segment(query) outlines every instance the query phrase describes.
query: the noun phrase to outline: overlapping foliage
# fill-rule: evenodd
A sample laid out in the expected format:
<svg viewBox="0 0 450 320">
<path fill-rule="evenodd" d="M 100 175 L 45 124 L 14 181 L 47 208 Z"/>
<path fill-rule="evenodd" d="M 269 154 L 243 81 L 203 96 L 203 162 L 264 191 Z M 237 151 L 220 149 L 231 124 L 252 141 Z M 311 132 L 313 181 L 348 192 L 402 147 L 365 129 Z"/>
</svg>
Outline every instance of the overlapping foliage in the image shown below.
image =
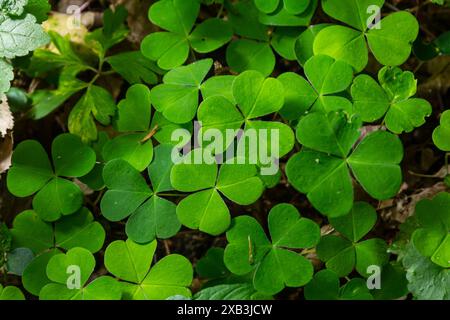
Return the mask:
<svg viewBox="0 0 450 320">
<path fill-rule="evenodd" d="M 122 50 L 128 34 L 126 9 L 120 6 L 104 11 L 103 26 L 88 33 L 80 47 L 55 30 L 45 33 L 38 23 L 46 19 L 49 4 L 43 0 L 0 1 L 0 99 L 13 78 L 12 58 L 28 55 L 20 67 L 26 75 L 55 82 L 55 89 L 41 88 L 28 95 L 33 104 L 27 113 L 35 120 L 50 116 L 62 106 L 71 106 L 67 119 L 67 132 L 54 137 L 49 154 L 36 139 L 17 143 L 6 179 L 9 191 L 16 197 L 32 197 L 30 210 L 17 214 L 10 229 L 0 224 L 0 272 L 21 276 L 21 285 L 28 295 L 44 299 L 271 299 L 288 287 L 301 289 L 306 300 L 397 299 L 411 294 L 416 299 L 450 299 L 450 199 L 450 194 L 445 191 L 428 200 L 418 202 L 403 243 L 392 246 L 374 232 L 379 220 L 376 203 L 396 197 L 403 183 L 402 163 L 405 153 L 401 138 L 423 125 L 434 110 L 429 102 L 417 96 L 417 79 L 405 64 L 413 50 L 420 59 L 418 43 L 419 22 L 409 11 L 388 12 L 382 0 L 204 0 L 154 0 L 148 12 L 149 21 L 160 30 L 148 34 L 135 52 Z M 182 129 L 184 143 L 210 129 L 225 131 L 278 130 L 278 158 L 265 162 L 219 162 L 215 156 L 223 154 L 231 145 L 239 149 L 242 142 L 237 134 L 214 147 L 203 141 L 186 154 L 179 154 L 171 133 Z M 226 239 L 225 248 L 212 248 L 195 265 L 181 254 L 169 253 L 162 257 L 158 246 L 177 236 L 182 228 Z M 250 207 L 272 188 L 282 184 L 295 189 L 308 213 L 287 203 Z M 450 111 L 445 111 L 432 137 L 438 149 L 450 152 Z M 25 299 L 18 287 L 0 285 L 0 299 Z M 381 270 L 381 289 L 368 288 L 366 281 L 373 265 Z M 101 81 L 113 76 L 125 80 L 120 98 Z M 448 54 L 448 36 L 442 35 L 432 44 L 435 55 Z M 78 266 L 81 277 L 78 288 L 69 288 L 71 266 Z M 310 24 L 319 6 L 328 17 L 325 23 Z M 281 162 L 280 170 L 268 176 L 262 173 L 265 165 Z M 364 73 L 372 54 L 378 75 Z M 270 150 L 270 136 L 255 141 Z M 200 164 L 191 162 L 197 156 L 211 160 Z M 192 287 L 194 275 L 201 279 L 201 286 Z M 199 132 L 193 130 L 195 120 L 203 124 Z M 215 14 L 199 15 L 205 7 Z M 216 59 L 222 53 L 224 67 Z M 41 47 L 51 40 L 52 47 Z"/>
</svg>

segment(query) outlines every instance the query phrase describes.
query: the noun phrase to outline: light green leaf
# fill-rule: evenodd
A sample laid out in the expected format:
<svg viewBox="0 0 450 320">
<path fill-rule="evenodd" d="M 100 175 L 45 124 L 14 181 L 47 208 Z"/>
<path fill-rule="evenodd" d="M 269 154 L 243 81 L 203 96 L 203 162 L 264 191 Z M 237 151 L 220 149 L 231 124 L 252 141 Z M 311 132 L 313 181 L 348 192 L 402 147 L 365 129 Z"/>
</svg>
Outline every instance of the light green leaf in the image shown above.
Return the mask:
<svg viewBox="0 0 450 320">
<path fill-rule="evenodd" d="M 385 92 L 374 79 L 367 75 L 359 75 L 354 80 L 351 89 L 351 93 L 353 100 L 354 112 L 359 115 L 364 122 L 372 122 L 377 120 L 384 116 L 386 112 L 389 108 L 390 102 Z"/>
<path fill-rule="evenodd" d="M 274 33 L 272 35 L 271 44 L 274 50 L 282 57 L 287 60 L 296 60 L 295 49 L 295 43 L 300 34 L 304 29 L 302 28 L 296 28 L 280 27 L 275 29 Z"/>
<path fill-rule="evenodd" d="M 153 61 L 157 61 L 158 68 L 159 67 L 166 70 L 170 70 L 183 64 L 187 59 L 189 55 L 189 44 L 187 39 L 182 35 L 169 32 L 155 32 L 145 37 L 141 44 L 141 53 L 147 58 Z"/>
<path fill-rule="evenodd" d="M 200 6 L 199 2 L 195 0 L 163 0 L 151 5 L 149 12 L 149 18 L 151 22 L 162 28 L 174 33 L 183 34 L 187 36 L 190 32 L 194 24 L 199 12 Z"/>
<path fill-rule="evenodd" d="M 38 296 L 40 292 L 43 287 L 52 282 L 48 278 L 46 272 L 46 268 L 49 261 L 52 257 L 62 252 L 58 249 L 52 249 L 39 255 L 28 264 L 23 273 L 22 278 L 22 283 L 25 289 L 33 295 Z"/>
<path fill-rule="evenodd" d="M 367 9 L 372 5 L 380 8 L 384 5 L 384 0 L 322 0 L 322 6 L 323 10 L 330 16 L 353 27 L 362 31 L 365 31 L 368 27 L 368 23 L 373 21 L 368 21 L 369 17 L 373 14 Z"/>
<path fill-rule="evenodd" d="M 48 43 L 49 42 L 49 38 L 40 25 L 36 24 L 36 18 L 30 14 L 26 14 L 22 19 L 8 19 L 0 23 L 0 58 L 6 58 L 11 59 L 17 56 L 24 56 L 35 49 Z"/>
<path fill-rule="evenodd" d="M 117 159 L 121 159 L 126 161 L 139 171 L 145 170 L 150 163 L 153 157 L 153 146 L 151 140 L 144 141 L 147 134 L 145 133 L 132 133 L 118 136 L 105 144 L 102 154 L 105 161 L 111 161 Z"/>
<path fill-rule="evenodd" d="M 321 30 L 330 25 L 328 24 L 318 24 L 309 26 L 306 30 L 302 32 L 295 42 L 294 49 L 296 58 L 300 64 L 300 65 L 304 66 L 305 62 L 310 59 L 314 55 L 313 48 L 313 44 L 316 37 Z"/>
<path fill-rule="evenodd" d="M 13 68 L 11 64 L 6 61 L 2 59 L 0 59 L 0 94 L 2 94 L 6 92 L 10 89 L 10 83 L 14 78 Z"/>
<path fill-rule="evenodd" d="M 207 53 L 215 50 L 221 47 L 225 44 L 230 41 L 233 35 L 232 29 L 228 22 L 217 18 L 212 18 L 206 20 L 195 28 L 189 38 L 192 47 L 196 52 L 203 53 Z"/>
<path fill-rule="evenodd" d="M 275 294 L 281 291 L 285 286 L 292 287 L 302 286 L 309 282 L 313 274 L 312 264 L 304 257 L 288 249 L 295 249 L 311 247 L 316 245 L 320 238 L 320 229 L 313 221 L 301 217 L 294 206 L 286 204 L 279 204 L 269 212 L 269 229 L 272 239 L 272 244 L 270 243 L 261 227 L 254 218 L 243 216 L 233 219 L 233 225 L 227 233 L 228 244 L 225 250 L 224 261 L 226 266 L 235 274 L 242 275 L 254 270 L 253 284 L 258 291 L 267 294 Z"/>
<path fill-rule="evenodd" d="M 115 221 L 120 221 L 135 211 L 143 202 L 151 197 L 153 193 L 143 177 L 140 174 L 137 170 L 125 161 L 120 159 L 109 161 L 104 168 L 103 174 L 104 180 L 108 190 L 103 197 L 100 205 L 102 213 L 108 220 Z"/>
<path fill-rule="evenodd" d="M 411 13 L 404 11 L 400 11 L 389 15 L 380 21 L 380 29 L 374 28 L 368 31 L 367 36 L 368 44 L 376 59 L 384 65 L 392 66 L 396 66 L 400 65 L 406 61 L 410 55 L 412 44 L 418 35 L 419 29 L 419 25 L 417 20 Z"/>
<path fill-rule="evenodd" d="M 9 286 L 3 287 L 0 283 L 0 300 L 25 300 L 25 297 L 19 288 L 13 286 Z"/>
<path fill-rule="evenodd" d="M 163 79 L 164 83 L 154 87 L 151 91 L 151 99 L 156 110 L 162 113 L 164 117 L 173 122 L 179 124 L 191 121 L 194 117 L 197 111 L 200 86 L 210 69 L 213 63 L 212 59 L 205 59 L 196 62 L 189 65 L 176 68 L 168 72 Z"/>
<path fill-rule="evenodd" d="M 58 254 L 52 257 L 49 261 L 46 270 L 48 278 L 53 282 L 46 284 L 39 293 L 40 300 L 120 300 L 122 292 L 119 282 L 110 277 L 104 276 L 97 278 L 88 284 L 86 284 L 95 267 L 95 260 L 93 256 L 88 250 L 81 248 L 73 248 L 65 254 Z M 70 277 L 74 275 L 73 267 L 78 268 L 79 272 L 81 288 L 69 288 L 67 283 L 70 283 Z"/>
<path fill-rule="evenodd" d="M 13 244 L 14 248 L 23 247 L 29 248 L 37 255 L 49 249 L 58 247 L 68 250 L 75 247 L 82 247 L 94 253 L 100 250 L 103 245 L 105 238 L 105 232 L 100 223 L 94 221 L 93 216 L 86 208 L 82 208 L 77 212 L 72 215 L 62 218 L 55 223 L 53 228 L 50 223 L 41 220 L 35 212 L 30 210 L 25 211 L 18 215 L 14 220 L 11 232 L 13 236 Z"/>
<path fill-rule="evenodd" d="M 221 76 L 215 76 L 210 78 L 203 83 L 201 89 L 202 96 L 204 101 L 210 97 L 218 96 L 222 96 L 234 104 L 235 102 L 232 90 L 232 85 L 236 77 L 232 75 L 225 75 Z"/>
<path fill-rule="evenodd" d="M 261 72 L 263 75 L 267 76 L 271 74 L 275 66 L 275 57 L 268 43 L 245 39 L 240 39 L 232 42 L 230 44 L 227 48 L 226 55 L 226 60 L 231 69 L 239 73 L 249 70 L 253 70 Z"/>
<path fill-rule="evenodd" d="M 380 200 L 388 199 L 396 194 L 400 188 L 402 181 L 402 173 L 399 164 L 403 157 L 403 150 L 401 140 L 396 136 L 384 131 L 377 131 L 370 134 L 360 143 L 352 154 L 347 160 L 357 180 L 368 193 L 373 197 Z M 378 152 L 382 150 L 385 152 Z"/>
<path fill-rule="evenodd" d="M 83 202 L 83 194 L 79 187 L 72 182 L 65 179 L 59 178 L 58 177 L 53 179 L 38 192 L 33 199 L 33 208 L 40 217 L 42 219 L 46 221 L 56 221 L 62 216 L 71 214 L 77 211 L 81 206 Z M 53 201 L 49 201 L 49 199 L 53 199 Z"/>
<path fill-rule="evenodd" d="M 282 84 L 277 80 L 273 78 L 266 78 L 260 73 L 256 71 L 247 71 L 237 76 L 233 83 L 233 94 L 239 107 L 246 119 L 251 119 L 263 116 L 280 110 L 284 103 L 283 92 L 284 90 Z"/>
<path fill-rule="evenodd" d="M 416 208 L 416 213 L 420 227 L 412 234 L 412 240 L 415 247 L 420 253 L 426 257 L 430 257 L 432 262 L 444 268 L 450 268 L 450 237 L 449 233 L 450 229 L 450 215 L 448 209 L 450 205 L 450 193 L 441 192 L 431 200 L 425 199 L 417 203 Z"/>
<path fill-rule="evenodd" d="M 297 120 L 312 106 L 317 99 L 318 95 L 308 82 L 307 80 L 295 73 L 291 72 L 287 72 L 280 75 L 277 79 L 283 84 L 285 101 L 283 107 L 280 111 L 280 113 L 286 120 Z"/>
<path fill-rule="evenodd" d="M 151 117 L 151 110 L 150 91 L 147 86 L 140 84 L 136 84 L 128 88 L 125 99 L 120 101 L 117 107 L 117 118 L 115 122 L 118 131 L 122 132 L 137 131 L 139 132 L 148 130 Z"/>
<path fill-rule="evenodd" d="M 96 159 L 96 155 L 93 149 L 83 144 L 80 138 L 71 134 L 61 134 L 54 139 L 52 143 L 52 157 L 56 175 L 68 177 L 80 177 L 85 175 L 91 171 L 94 166 Z"/>
<path fill-rule="evenodd" d="M 125 241 L 116 241 L 110 244 L 105 253 L 105 266 L 112 274 L 119 278 L 129 282 L 125 284 L 124 299 L 129 300 L 161 300 L 176 295 L 180 295 L 190 297 L 191 293 L 188 288 L 191 284 L 193 277 L 193 270 L 191 264 L 185 257 L 175 254 L 169 255 L 160 260 L 151 269 L 150 266 L 156 247 L 156 241 L 143 245 L 134 243 L 130 240 Z"/>
<path fill-rule="evenodd" d="M 157 245 L 156 240 L 147 244 L 138 244 L 129 239 L 125 240 L 127 241 L 117 240 L 109 244 L 105 252 L 105 266 L 107 270 L 121 280 L 124 280 L 130 282 L 141 283 L 147 274 L 152 262 Z"/>
<path fill-rule="evenodd" d="M 333 25 L 322 29 L 315 38 L 313 46 L 313 51 L 315 55 L 321 54 L 322 55 L 327 55 L 337 60 L 340 60 L 347 63 L 353 67 L 356 73 L 362 71 L 368 63 L 368 49 L 362 32 L 346 27 L 338 25 Z"/>
<path fill-rule="evenodd" d="M 175 204 L 169 201 L 155 195 L 138 208 L 130 217 L 127 222 L 125 231 L 129 238 L 138 243 L 146 243 L 156 238 L 161 239 L 167 239 L 177 234 L 181 227 L 181 225 L 177 217 Z"/>
<path fill-rule="evenodd" d="M 436 128 L 435 129 L 433 133 L 433 141 L 436 146 L 440 149 L 444 151 L 450 151 L 450 111 L 445 111 L 441 116 L 440 121 L 440 125 Z"/>
<path fill-rule="evenodd" d="M 218 235 L 224 232 L 229 227 L 231 218 L 228 208 L 217 191 L 213 189 L 208 189 L 190 195 L 183 199 L 178 205 L 176 210 L 179 221 L 184 225 L 192 229 L 198 229 L 212 235 Z"/>
</svg>

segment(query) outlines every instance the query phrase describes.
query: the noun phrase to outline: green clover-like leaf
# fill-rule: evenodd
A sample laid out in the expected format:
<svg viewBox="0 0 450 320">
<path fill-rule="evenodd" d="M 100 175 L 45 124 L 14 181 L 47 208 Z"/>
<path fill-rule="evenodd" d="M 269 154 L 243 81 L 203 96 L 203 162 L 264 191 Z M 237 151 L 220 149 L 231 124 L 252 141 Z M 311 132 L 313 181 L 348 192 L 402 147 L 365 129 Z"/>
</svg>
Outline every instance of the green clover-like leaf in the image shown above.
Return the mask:
<svg viewBox="0 0 450 320">
<path fill-rule="evenodd" d="M 324 28 L 316 37 L 313 45 L 315 54 L 326 54 L 338 60 L 342 60 L 352 65 L 356 72 L 362 71 L 368 62 L 368 50 L 366 42 L 377 60 L 384 65 L 397 66 L 406 61 L 410 54 L 412 44 L 418 34 L 419 29 L 417 20 L 413 15 L 405 11 L 396 12 L 387 16 L 375 25 L 371 27 L 374 17 L 369 9 L 370 6 L 382 7 L 384 0 L 326 0 L 321 3 L 324 11 L 332 17 L 353 27 L 334 25 Z"/>
<path fill-rule="evenodd" d="M 263 24 L 271 26 L 308 26 L 313 16 L 318 5 L 318 0 L 277 0 L 277 6 L 273 6 L 274 0 L 254 0 L 261 8 L 266 7 L 259 14 L 259 21 Z M 267 4 L 272 4 L 272 6 L 267 6 Z"/>
<path fill-rule="evenodd" d="M 87 282 L 95 268 L 95 259 L 91 252 L 85 249 L 77 247 L 69 250 L 66 254 L 61 253 L 57 254 L 50 258 L 46 270 L 47 276 L 52 282 L 44 286 L 39 293 L 40 300 L 120 300 L 122 294 L 120 282 L 109 276 L 101 276 L 88 283 Z M 80 277 L 79 283 L 73 278 Z M 74 286 L 70 288 L 69 284 Z"/>
<path fill-rule="evenodd" d="M 110 221 L 119 221 L 124 219 L 129 216 L 126 226 L 126 233 L 133 240 L 139 243 L 146 243 L 157 238 L 169 238 L 177 233 L 181 226 L 176 215 L 176 205 L 158 195 L 161 192 L 173 190 L 169 179 L 171 170 L 173 163 L 171 159 L 172 146 L 160 145 L 155 149 L 156 155 L 155 162 L 147 168 L 154 190 L 149 187 L 140 172 L 133 167 L 127 162 L 121 159 L 111 160 L 105 167 L 103 173 L 104 180 L 108 189 L 101 201 L 100 207 L 103 215 Z"/>
<path fill-rule="evenodd" d="M 279 114 L 290 120 L 295 120 L 301 117 L 308 110 L 314 111 L 327 112 L 339 110 L 344 110 L 350 113 L 352 112 L 352 104 L 348 99 L 339 95 L 339 93 L 347 89 L 351 84 L 353 77 L 353 72 L 351 66 L 342 61 L 336 61 L 332 58 L 324 55 L 317 55 L 308 60 L 304 66 L 305 73 L 309 82 L 302 77 L 294 73 L 290 72 L 279 75 L 278 80 L 282 82 L 285 89 L 285 103 Z"/>
<path fill-rule="evenodd" d="M 122 281 L 124 288 L 123 298 L 127 300 L 161 300 L 176 295 L 181 295 L 187 297 L 191 296 L 190 286 L 193 278 L 193 271 L 191 263 L 183 256 L 176 254 L 171 254 L 161 259 L 150 268 L 156 248 L 156 241 L 143 245 L 135 243 L 129 239 L 126 241 L 117 240 L 111 243 L 106 250 L 105 255 L 105 265 L 108 271 Z"/>
<path fill-rule="evenodd" d="M 416 93 L 416 81 L 412 72 L 402 70 L 396 67 L 385 67 L 380 70 L 378 77 L 381 86 L 372 78 L 367 75 L 360 75 L 355 78 L 351 88 L 351 92 L 354 103 L 354 111 L 359 115 L 363 121 L 370 122 L 376 121 L 384 116 L 384 120 L 387 128 L 394 133 L 410 132 L 415 128 L 425 124 L 425 118 L 431 114 L 432 108 L 429 102 L 423 99 L 415 98 L 409 98 Z"/>
<path fill-rule="evenodd" d="M 450 111 L 445 111 L 441 116 L 440 121 L 440 125 L 434 130 L 433 135 L 433 141 L 436 146 L 440 149 L 444 151 L 450 151 Z"/>
<path fill-rule="evenodd" d="M 138 170 L 141 171 L 148 167 L 153 157 L 153 147 L 151 139 L 146 139 L 147 134 L 149 134 L 149 128 L 151 120 L 151 110 L 150 91 L 145 85 L 139 84 L 135 84 L 128 89 L 125 99 L 119 102 L 115 124 L 117 131 L 126 133 L 115 138 L 107 142 L 104 147 L 102 154 L 106 162 L 116 159 L 121 159 L 125 160 Z"/>
<path fill-rule="evenodd" d="M 190 47 L 198 53 L 206 53 L 211 52 L 219 48 L 231 40 L 232 34 L 231 26 L 225 21 L 218 18 L 211 18 L 204 21 L 193 29 L 196 20 L 200 9 L 200 3 L 196 0 L 162 0 L 153 4 L 149 10 L 149 21 L 168 31 L 152 33 L 145 38 L 141 45 L 141 50 L 144 56 L 152 60 L 156 61 L 160 68 L 168 70 L 181 65 L 187 60 L 189 53 Z"/>
<path fill-rule="evenodd" d="M 365 190 L 373 197 L 377 199 L 387 199 L 395 195 L 400 188 L 402 180 L 401 170 L 399 164 L 403 157 L 403 149 L 400 141 L 397 136 L 384 131 L 377 131 L 369 134 L 351 151 L 353 146 L 359 138 L 361 122 L 356 117 L 348 118 L 342 113 L 333 112 L 328 114 L 312 113 L 302 118 L 297 128 L 297 139 L 304 147 L 301 151 L 289 159 L 286 169 L 287 176 L 291 184 L 299 191 L 306 194 L 313 206 L 323 214 L 331 217 L 335 217 L 347 214 L 353 206 L 353 189 L 350 171 Z M 336 203 L 335 198 L 339 197 L 340 201 Z"/>
<path fill-rule="evenodd" d="M 280 204 L 271 209 L 268 219 L 271 241 L 268 240 L 264 231 L 257 221 L 253 218 L 248 216 L 241 216 L 234 219 L 231 227 L 227 234 L 228 245 L 225 250 L 224 260 L 225 264 L 230 271 L 238 275 L 244 275 L 254 270 L 253 284 L 256 290 L 266 294 L 275 294 L 281 291 L 285 286 L 292 287 L 303 286 L 311 280 L 313 273 L 313 268 L 311 262 L 300 254 L 294 252 L 288 249 L 311 248 L 317 244 L 320 238 L 320 231 L 318 225 L 311 220 L 301 217 L 296 208 L 288 204 Z"/>
<path fill-rule="evenodd" d="M 209 154 L 202 149 L 198 148 L 193 150 L 188 154 L 178 163 L 173 166 L 170 176 L 171 182 L 174 188 L 179 191 L 186 192 L 195 192 L 182 200 L 177 207 L 177 215 L 181 223 L 186 226 L 193 229 L 198 229 L 212 235 L 217 235 L 223 232 L 229 227 L 230 221 L 230 215 L 229 210 L 221 195 L 238 204 L 243 205 L 248 205 L 255 202 L 261 195 L 264 189 L 263 181 L 257 176 L 257 169 L 255 165 L 245 164 L 240 164 L 237 159 L 233 162 L 222 164 L 219 171 L 218 165 L 214 162 L 210 164 L 203 162 L 204 156 Z M 202 159 L 202 162 L 197 164 L 194 159 Z"/>
<path fill-rule="evenodd" d="M 52 224 L 42 220 L 39 217 L 34 211 L 29 210 L 21 213 L 14 220 L 11 231 L 13 238 L 13 245 L 15 248 L 24 247 L 29 248 L 37 255 L 52 248 L 61 248 L 67 250 L 76 247 L 82 247 L 94 253 L 100 250 L 103 245 L 105 237 L 105 232 L 101 224 L 95 221 L 92 214 L 86 208 L 82 208 L 76 213 L 63 218 Z"/>
<path fill-rule="evenodd" d="M 308 300 L 373 300 L 373 296 L 371 295 L 364 279 L 358 278 L 353 278 L 344 285 L 340 287 L 339 276 L 333 271 L 328 269 L 324 269 L 315 274 L 313 279 L 305 287 L 305 298 Z"/>
<path fill-rule="evenodd" d="M 25 297 L 19 288 L 13 286 L 9 286 L 3 287 L 0 283 L 0 301 L 3 300 L 25 300 Z"/>
<path fill-rule="evenodd" d="M 418 219 L 420 226 L 412 235 L 412 240 L 416 249 L 423 255 L 426 257 L 430 257 L 432 262 L 444 268 L 450 268 L 450 213 L 448 209 L 450 206 L 450 193 L 443 192 L 434 197 L 432 200 L 424 199 L 417 203 L 415 213 Z"/>
<path fill-rule="evenodd" d="M 387 244 L 381 239 L 376 238 L 363 241 L 360 241 L 373 227 L 376 223 L 377 215 L 374 209 L 369 204 L 362 202 L 356 202 L 349 214 L 336 218 L 331 218 L 330 222 L 333 226 L 342 236 L 330 235 L 323 237 L 317 247 L 317 253 L 319 258 L 326 263 L 326 267 L 334 272 L 341 277 L 348 275 L 355 267 L 359 274 L 365 277 L 369 276 L 367 269 L 369 266 L 374 265 L 381 267 L 388 262 Z"/>
<path fill-rule="evenodd" d="M 278 122 L 259 121 L 258 118 L 279 111 L 283 105 L 284 101 L 284 90 L 281 82 L 273 78 L 266 78 L 257 71 L 246 71 L 235 78 L 232 85 L 233 101 L 218 95 L 207 98 L 201 104 L 198 111 L 198 120 L 202 122 L 202 128 L 199 134 L 202 135 L 210 129 L 214 129 L 220 131 L 224 137 L 228 137 L 226 130 L 234 130 L 243 129 L 244 136 L 251 131 L 257 132 L 255 139 L 260 150 L 267 150 L 267 155 L 277 157 L 281 157 L 285 155 L 293 148 L 294 140 L 292 130 L 285 124 Z M 264 130 L 270 133 L 272 129 L 277 132 L 279 138 L 278 155 L 275 155 L 272 149 L 272 136 L 268 134 L 267 137 L 261 136 L 258 133 Z M 214 152 L 218 154 L 222 152 L 228 148 L 232 141 L 222 141 L 222 144 L 216 141 Z M 238 145 L 247 150 L 249 147 L 245 139 L 241 138 Z M 252 156 L 248 154 L 246 150 L 246 156 Z"/>
<path fill-rule="evenodd" d="M 17 216 L 14 220 L 11 232 L 13 239 L 13 246 L 16 248 L 25 247 L 31 249 L 36 256 L 26 267 L 23 272 L 23 284 L 26 290 L 37 296 L 43 286 L 50 282 L 45 273 L 48 260 L 54 255 L 61 252 L 60 249 L 68 250 L 75 247 L 82 247 L 94 253 L 98 251 L 102 248 L 105 238 L 105 231 L 100 223 L 94 221 L 93 216 L 86 208 L 82 208 L 77 213 L 64 217 L 53 224 L 41 220 L 37 214 L 31 210 L 25 211 Z"/>
<path fill-rule="evenodd" d="M 164 83 L 154 87 L 151 91 L 151 100 L 156 110 L 162 113 L 165 118 L 172 122 L 179 124 L 186 123 L 192 120 L 196 113 L 199 101 L 199 93 L 201 88 L 201 84 L 208 73 L 213 63 L 212 59 L 204 59 L 191 64 L 173 69 L 166 74 L 163 79 Z"/>
<path fill-rule="evenodd" d="M 322 24 L 311 25 L 305 30 L 297 38 L 294 45 L 294 50 L 296 58 L 300 65 L 303 66 L 310 58 L 314 56 L 313 48 L 313 44 L 316 37 L 321 30 L 330 25 L 331 24 Z"/>
<path fill-rule="evenodd" d="M 31 140 L 24 141 L 17 146 L 13 154 L 12 165 L 7 177 L 8 190 L 17 197 L 26 197 L 37 193 L 33 200 L 33 207 L 40 218 L 46 221 L 57 221 L 61 216 L 73 214 L 81 207 L 83 200 L 83 194 L 78 186 L 63 177 L 73 178 L 83 176 L 90 172 L 95 165 L 96 157 L 95 152 L 89 147 L 83 144 L 77 136 L 70 134 L 62 134 L 55 138 L 52 144 L 52 150 L 53 168 L 44 149 L 37 141 Z"/>
<path fill-rule="evenodd" d="M 13 68 L 11 64 L 8 62 L 2 59 L 0 59 L 0 75 L 1 73 L 0 80 L 0 94 L 2 94 L 6 92 L 10 89 L 10 83 L 14 78 Z"/>
</svg>

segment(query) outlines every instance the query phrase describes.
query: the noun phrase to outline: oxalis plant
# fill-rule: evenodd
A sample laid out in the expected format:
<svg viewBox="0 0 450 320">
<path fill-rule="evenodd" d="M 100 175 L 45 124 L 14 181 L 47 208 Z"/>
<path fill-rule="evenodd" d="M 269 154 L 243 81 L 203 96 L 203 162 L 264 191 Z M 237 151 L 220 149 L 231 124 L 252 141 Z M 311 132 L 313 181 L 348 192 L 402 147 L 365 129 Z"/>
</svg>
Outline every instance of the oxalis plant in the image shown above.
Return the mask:
<svg viewBox="0 0 450 320">
<path fill-rule="evenodd" d="M 0 0 L 0 116 L 13 113 L 16 121 L 14 146 L 9 165 L 4 169 L 3 144 L 0 162 L 7 191 L 0 193 L 0 300 L 40 299 L 45 300 L 236 300 L 277 299 L 335 300 L 450 299 L 450 180 L 448 158 L 450 151 L 450 113 L 440 92 L 434 99 L 423 72 L 449 59 L 450 33 L 433 30 L 421 16 L 421 10 L 443 10 L 444 1 L 419 1 L 416 7 L 379 0 L 154 0 L 146 7 L 138 1 L 128 14 L 126 7 L 94 1 L 79 11 L 103 8 L 94 26 L 58 24 L 57 19 L 73 19 L 68 14 L 52 12 L 47 0 Z M 438 79 L 448 71 L 448 64 L 429 78 Z M 4 130 L 0 121 L 1 139 L 12 127 Z"/>
</svg>

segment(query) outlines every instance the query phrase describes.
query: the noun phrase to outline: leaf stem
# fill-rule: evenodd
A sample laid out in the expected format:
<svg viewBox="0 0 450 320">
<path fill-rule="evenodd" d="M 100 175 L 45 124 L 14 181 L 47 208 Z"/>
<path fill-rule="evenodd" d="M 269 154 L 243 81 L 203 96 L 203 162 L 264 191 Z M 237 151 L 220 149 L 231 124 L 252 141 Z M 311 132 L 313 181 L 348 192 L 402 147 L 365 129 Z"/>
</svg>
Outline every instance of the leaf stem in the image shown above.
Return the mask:
<svg viewBox="0 0 450 320">
<path fill-rule="evenodd" d="M 157 124 L 151 129 L 151 131 L 139 142 L 142 144 L 146 142 L 153 137 L 156 133 L 159 127 Z"/>
</svg>

